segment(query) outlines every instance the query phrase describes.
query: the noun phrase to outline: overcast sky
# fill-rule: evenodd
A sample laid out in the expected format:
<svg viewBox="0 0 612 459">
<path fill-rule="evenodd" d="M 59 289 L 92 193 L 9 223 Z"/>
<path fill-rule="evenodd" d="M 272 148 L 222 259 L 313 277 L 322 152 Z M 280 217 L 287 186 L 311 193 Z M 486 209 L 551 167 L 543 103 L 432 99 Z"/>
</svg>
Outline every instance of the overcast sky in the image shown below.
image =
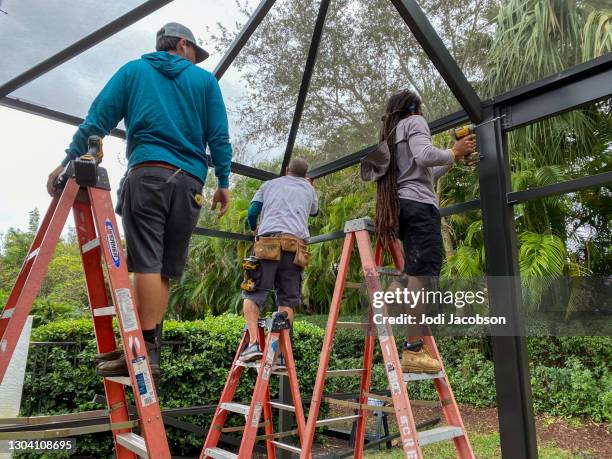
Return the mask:
<svg viewBox="0 0 612 459">
<path fill-rule="evenodd" d="M 57 110 L 83 117 L 95 96 L 114 72 L 126 62 L 154 50 L 155 32 L 167 22 L 180 22 L 190 27 L 198 39 L 202 39 L 212 56 L 201 65 L 211 71 L 221 57 L 209 44 L 207 28 L 215 30 L 218 21 L 233 30 L 234 23 L 244 21 L 233 1 L 195 0 L 176 0 L 161 9 L 75 58 L 16 91 L 11 95 Z M 3 178 L 0 182 L 0 233 L 4 233 L 11 227 L 26 229 L 30 210 L 37 207 L 43 215 L 51 200 L 45 190 L 46 178 L 50 171 L 59 164 L 75 131 L 75 127 L 0 106 L 0 154 L 3 160 Z M 109 1 L 101 3 L 97 0 L 80 0 L 76 2 L 61 0 L 2 0 L 2 9 L 9 14 L 0 14 L 0 42 L 7 43 L 9 39 L 13 45 L 2 49 L 0 56 L 0 85 L 41 60 L 53 54 L 142 2 L 138 0 Z M 105 156 L 103 166 L 107 168 L 114 190 L 125 169 L 124 141 L 107 136 L 104 142 Z M 231 68 L 220 81 L 226 104 L 230 110 L 244 90 L 238 73 Z M 237 121 L 230 116 L 230 129 L 237 130 Z M 251 0 L 248 5 L 254 6 L 257 1 Z"/>
</svg>

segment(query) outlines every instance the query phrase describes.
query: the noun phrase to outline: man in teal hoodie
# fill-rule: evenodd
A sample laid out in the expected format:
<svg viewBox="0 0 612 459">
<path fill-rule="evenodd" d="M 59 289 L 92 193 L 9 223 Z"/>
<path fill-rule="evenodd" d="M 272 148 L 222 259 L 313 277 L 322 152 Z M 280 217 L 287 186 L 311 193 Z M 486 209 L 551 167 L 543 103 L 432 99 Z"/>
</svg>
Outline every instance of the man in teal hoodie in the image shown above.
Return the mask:
<svg viewBox="0 0 612 459">
<path fill-rule="evenodd" d="M 156 52 L 143 55 L 141 59 L 127 63 L 114 75 L 94 101 L 85 120 L 77 130 L 62 162 L 49 176 L 47 188 L 52 195 L 56 180 L 68 162 L 86 153 L 87 138 L 92 135 L 106 136 L 123 118 L 126 124 L 128 172 L 122 184 L 119 200 L 127 248 L 127 263 L 129 271 L 135 273 L 134 282 L 140 320 L 154 375 L 159 375 L 159 344 L 161 337 L 161 323 L 168 304 L 169 280 L 181 278 L 186 261 L 190 236 L 197 223 L 202 203 L 202 190 L 208 171 L 206 147 L 210 150 L 218 185 L 212 204 L 213 210 L 220 206 L 219 217 L 225 213 L 229 204 L 229 178 L 232 149 L 229 141 L 227 115 L 219 85 L 212 74 L 194 65 L 208 57 L 208 53 L 198 46 L 191 30 L 177 23 L 168 23 L 157 34 Z M 123 376 L 128 374 L 124 354 L 119 351 L 96 356 L 100 362 L 96 371 L 103 376 Z"/>
</svg>

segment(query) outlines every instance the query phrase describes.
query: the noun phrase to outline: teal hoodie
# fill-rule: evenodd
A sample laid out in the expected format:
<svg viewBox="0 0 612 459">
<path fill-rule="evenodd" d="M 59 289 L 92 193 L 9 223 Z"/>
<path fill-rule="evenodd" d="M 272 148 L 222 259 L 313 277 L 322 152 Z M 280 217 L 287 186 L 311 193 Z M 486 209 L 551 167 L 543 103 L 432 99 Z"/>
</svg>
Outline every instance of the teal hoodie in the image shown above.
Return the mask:
<svg viewBox="0 0 612 459">
<path fill-rule="evenodd" d="M 117 126 L 121 119 L 125 120 L 127 135 L 127 154 L 129 168 L 146 161 L 162 161 L 171 164 L 205 181 L 207 173 L 206 145 L 209 147 L 219 187 L 228 188 L 232 149 L 229 142 L 227 114 L 218 82 L 212 74 L 181 57 L 163 52 L 144 54 L 141 59 L 129 62 L 118 70 L 96 98 L 90 108 L 86 118 L 75 134 L 62 164 L 87 152 L 87 138 L 92 135 L 104 136 Z"/>
</svg>

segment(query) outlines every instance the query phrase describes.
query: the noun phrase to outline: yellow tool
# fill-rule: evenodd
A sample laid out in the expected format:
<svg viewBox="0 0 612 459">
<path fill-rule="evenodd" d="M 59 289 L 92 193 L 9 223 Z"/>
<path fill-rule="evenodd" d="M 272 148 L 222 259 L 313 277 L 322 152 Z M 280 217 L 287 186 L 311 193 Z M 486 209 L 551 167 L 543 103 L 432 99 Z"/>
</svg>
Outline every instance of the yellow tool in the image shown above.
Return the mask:
<svg viewBox="0 0 612 459">
<path fill-rule="evenodd" d="M 240 287 L 242 291 L 243 290 L 247 292 L 252 292 L 256 290 L 256 286 L 254 280 L 251 278 L 247 278 L 241 283 Z"/>
<path fill-rule="evenodd" d="M 450 135 L 456 139 L 454 140 L 459 140 L 471 134 L 475 134 L 476 128 L 481 126 L 495 121 L 505 116 L 505 114 L 500 116 L 496 117 L 477 125 L 471 124 L 466 125 L 456 128 L 450 130 Z"/>
<path fill-rule="evenodd" d="M 253 256 L 249 256 L 249 257 L 244 258 L 241 265 L 243 269 L 247 271 L 251 271 L 255 270 L 259 267 L 260 263 L 258 259 Z"/>
</svg>

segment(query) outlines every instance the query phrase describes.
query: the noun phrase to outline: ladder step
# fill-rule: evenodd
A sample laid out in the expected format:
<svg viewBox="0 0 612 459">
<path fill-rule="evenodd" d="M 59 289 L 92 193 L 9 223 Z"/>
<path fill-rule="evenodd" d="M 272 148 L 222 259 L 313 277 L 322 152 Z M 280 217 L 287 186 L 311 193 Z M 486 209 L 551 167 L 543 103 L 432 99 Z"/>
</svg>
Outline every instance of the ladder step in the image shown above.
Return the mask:
<svg viewBox="0 0 612 459">
<path fill-rule="evenodd" d="M 316 422 L 316 426 L 328 425 L 346 421 L 351 421 L 359 418 L 361 416 L 359 415 L 351 415 L 349 416 L 348 416 L 319 420 Z"/>
<path fill-rule="evenodd" d="M 445 376 L 443 371 L 433 374 L 423 373 L 403 373 L 403 378 L 404 382 L 417 381 L 424 380 L 428 380 L 444 378 Z"/>
<path fill-rule="evenodd" d="M 346 369 L 344 370 L 331 370 L 327 371 L 326 376 L 330 377 L 356 376 L 361 375 L 364 373 L 365 369 Z"/>
<path fill-rule="evenodd" d="M 251 406 L 233 402 L 226 402 L 221 404 L 221 409 L 222 409 L 240 414 L 242 414 L 246 416 L 248 416 L 250 408 L 250 407 Z"/>
<path fill-rule="evenodd" d="M 216 447 L 212 448 L 206 448 L 205 453 L 206 456 L 217 459 L 234 459 L 238 457 L 236 454 L 226 451 Z"/>
<path fill-rule="evenodd" d="M 131 379 L 128 377 L 107 377 L 104 379 L 106 379 L 113 382 L 128 386 L 131 386 Z"/>
<path fill-rule="evenodd" d="M 259 369 L 260 365 L 261 365 L 261 361 L 249 362 L 236 361 L 235 365 L 250 368 L 255 368 Z M 275 367 L 273 364 L 271 373 L 273 374 L 280 375 L 288 375 L 288 372 L 285 370 L 279 370 L 275 369 Z"/>
<path fill-rule="evenodd" d="M 109 306 L 105 307 L 93 308 L 93 314 L 95 317 L 108 316 L 114 316 L 116 312 L 114 306 Z"/>
<path fill-rule="evenodd" d="M 270 442 L 273 444 L 278 448 L 286 450 L 294 453 L 299 454 L 301 453 L 301 448 L 276 441 L 275 441 Z"/>
<path fill-rule="evenodd" d="M 394 268 L 382 267 L 377 267 L 377 272 L 380 274 L 394 276 L 403 276 L 405 273 L 401 271 Z"/>
<path fill-rule="evenodd" d="M 352 329 L 367 329 L 369 324 L 368 323 L 352 322 L 337 322 L 336 324 L 337 328 Z"/>
<path fill-rule="evenodd" d="M 463 431 L 460 427 L 452 426 L 442 426 L 429 430 L 418 432 L 418 436 L 419 444 L 422 446 L 433 443 L 449 440 L 458 437 L 465 435 Z"/>
<path fill-rule="evenodd" d="M 123 446 L 129 450 L 135 453 L 138 457 L 149 458 L 145 442 L 143 438 L 135 433 L 130 432 L 116 435 L 117 443 Z"/>
<path fill-rule="evenodd" d="M 270 400 L 269 404 L 271 407 L 276 408 L 280 410 L 295 412 L 295 407 L 291 405 L 288 405 L 277 402 L 271 401 Z"/>
</svg>

